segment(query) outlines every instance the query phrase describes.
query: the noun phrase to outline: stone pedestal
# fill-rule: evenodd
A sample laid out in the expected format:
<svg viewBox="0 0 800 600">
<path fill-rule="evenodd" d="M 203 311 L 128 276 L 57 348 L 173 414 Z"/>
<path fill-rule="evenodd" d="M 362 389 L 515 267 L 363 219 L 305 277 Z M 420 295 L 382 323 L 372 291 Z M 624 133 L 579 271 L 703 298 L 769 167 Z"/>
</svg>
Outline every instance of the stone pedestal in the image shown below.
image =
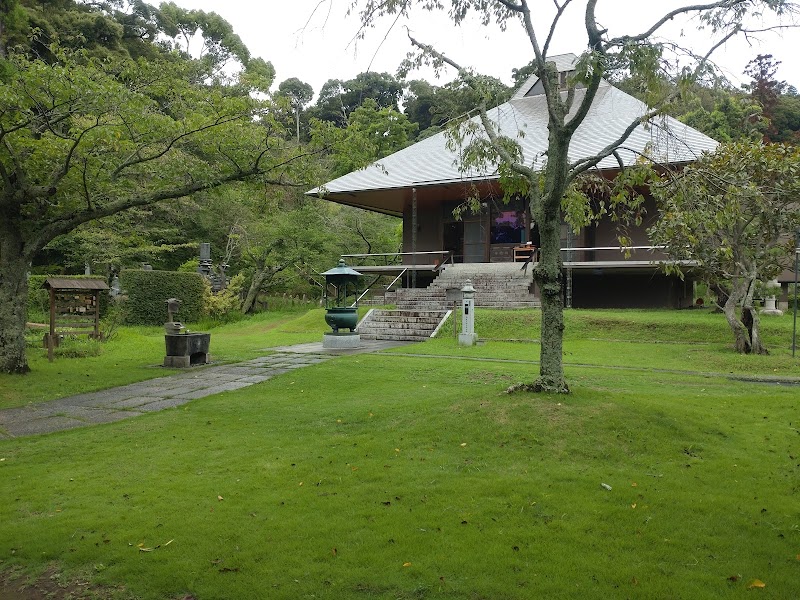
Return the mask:
<svg viewBox="0 0 800 600">
<path fill-rule="evenodd" d="M 780 316 L 784 312 L 776 307 L 776 296 L 773 291 L 780 291 L 780 284 L 776 279 L 766 282 L 767 293 L 773 292 L 772 295 L 765 296 L 764 308 L 759 312 L 766 315 L 773 315 Z"/>
<path fill-rule="evenodd" d="M 210 333 L 183 333 L 185 334 L 165 335 L 166 355 L 164 361 L 164 367 L 181 368 L 210 363 L 211 359 L 209 352 L 210 340 Z"/>
<path fill-rule="evenodd" d="M 323 348 L 328 349 L 353 349 L 361 346 L 360 334 L 356 333 L 350 333 L 340 332 L 338 333 L 327 333 L 323 335 Z"/>
<path fill-rule="evenodd" d="M 783 315 L 783 311 L 776 307 L 776 296 L 766 297 L 764 308 L 760 312 L 765 315 L 772 315 L 779 316 Z"/>
<path fill-rule="evenodd" d="M 472 346 L 476 345 L 478 337 L 476 333 L 460 333 L 458 336 L 458 344 L 461 346 Z"/>
</svg>

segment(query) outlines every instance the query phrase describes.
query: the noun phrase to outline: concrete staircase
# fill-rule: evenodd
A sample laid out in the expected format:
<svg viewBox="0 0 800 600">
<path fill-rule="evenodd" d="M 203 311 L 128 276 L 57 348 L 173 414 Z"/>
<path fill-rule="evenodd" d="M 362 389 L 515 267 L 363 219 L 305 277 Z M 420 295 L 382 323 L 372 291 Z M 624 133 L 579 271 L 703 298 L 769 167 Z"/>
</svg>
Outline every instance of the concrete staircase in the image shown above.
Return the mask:
<svg viewBox="0 0 800 600">
<path fill-rule="evenodd" d="M 432 337 L 438 329 L 450 315 L 451 311 L 443 310 L 397 310 L 371 309 L 357 326 L 356 331 L 360 334 L 362 339 L 406 341 L 424 341 Z"/>
<path fill-rule="evenodd" d="M 469 263 L 449 265 L 427 288 L 402 288 L 386 294 L 384 303 L 396 305 L 399 310 L 444 310 L 453 306 L 446 301 L 446 290 L 453 288 L 461 289 L 468 278 L 475 289 L 475 305 L 479 307 L 500 308 L 525 308 L 540 307 L 540 301 L 533 295 L 532 265 L 525 272 L 521 268 L 523 263 Z"/>
</svg>

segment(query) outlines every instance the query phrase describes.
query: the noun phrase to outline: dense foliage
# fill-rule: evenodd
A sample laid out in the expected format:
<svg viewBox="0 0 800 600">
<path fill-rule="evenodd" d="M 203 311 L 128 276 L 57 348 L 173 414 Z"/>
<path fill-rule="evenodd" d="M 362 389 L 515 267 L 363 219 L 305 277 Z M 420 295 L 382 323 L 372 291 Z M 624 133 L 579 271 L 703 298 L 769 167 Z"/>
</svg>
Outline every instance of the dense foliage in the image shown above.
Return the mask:
<svg viewBox="0 0 800 600">
<path fill-rule="evenodd" d="M 177 320 L 184 322 L 197 322 L 204 314 L 204 296 L 207 283 L 200 274 L 168 271 L 144 270 L 123 270 L 119 276 L 123 292 L 128 297 L 125 301 L 126 322 L 131 324 L 158 325 L 167 321 L 166 300 L 174 297 L 181 301 L 180 311 L 176 316 Z"/>
<path fill-rule="evenodd" d="M 665 245 L 672 260 L 690 261 L 701 269 L 707 279 L 723 291 L 722 308 L 734 334 L 737 351 L 745 353 L 765 353 L 766 349 L 760 339 L 758 310 L 754 302 L 757 284 L 772 279 L 791 264 L 795 244 L 794 233 L 800 226 L 800 148 L 778 144 L 757 144 L 741 142 L 721 146 L 714 154 L 706 156 L 669 179 L 666 183 L 652 188 L 661 205 L 661 216 L 650 232 L 656 244 Z"/>
<path fill-rule="evenodd" d="M 0 150 L 3 188 L 0 198 L 0 316 L 4 324 L 0 338 L 0 356 L 13 347 L 0 369 L 24 370 L 18 329 L 25 319 L 23 303 L 23 273 L 82 273 L 86 264 L 102 276 L 147 263 L 158 269 L 175 269 L 196 259 L 199 242 L 211 242 L 215 265 L 227 265 L 226 276 L 243 275 L 243 309 L 256 310 L 258 295 L 264 292 L 316 296 L 320 291 L 317 273 L 331 266 L 341 253 L 398 251 L 400 223 L 391 218 L 302 197 L 302 192 L 478 114 L 480 104 L 495 105 L 505 101 L 514 89 L 493 78 L 458 79 L 440 86 L 383 73 L 363 73 L 349 80 L 329 79 L 312 103 L 314 90 L 292 73 L 276 86 L 272 64 L 252 55 L 230 25 L 216 13 L 184 9 L 169 1 L 154 6 L 142 1 L 5 0 L 0 18 L 0 133 L 5 143 Z M 774 81 L 775 58 L 758 56 L 748 73 L 754 80 L 745 90 L 735 90 L 714 79 L 680 83 L 680 94 L 663 108 L 720 141 L 761 138 L 794 140 L 800 125 L 800 102 L 792 85 Z M 678 82 L 638 69 L 606 72 L 615 83 L 647 100 L 655 76 L 662 77 L 661 89 L 678 89 Z M 516 86 L 539 69 L 535 60 L 518 68 L 508 64 Z M 487 3 L 485 16 L 507 17 L 498 3 Z M 400 7 L 412 3 L 390 1 L 385 8 Z M 631 48 L 613 60 L 636 55 Z M 464 11 L 478 6 L 457 2 Z"/>
</svg>

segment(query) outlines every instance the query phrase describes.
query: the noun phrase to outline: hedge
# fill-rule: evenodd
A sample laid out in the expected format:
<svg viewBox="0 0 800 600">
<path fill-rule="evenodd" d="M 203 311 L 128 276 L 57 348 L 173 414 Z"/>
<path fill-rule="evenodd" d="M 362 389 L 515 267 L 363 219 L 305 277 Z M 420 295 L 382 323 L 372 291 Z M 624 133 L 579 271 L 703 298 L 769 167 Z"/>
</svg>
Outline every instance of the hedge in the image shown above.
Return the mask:
<svg viewBox="0 0 800 600">
<path fill-rule="evenodd" d="M 28 287 L 27 310 L 28 314 L 49 314 L 49 291 L 41 287 L 47 278 L 54 277 L 70 279 L 105 279 L 101 276 L 89 275 L 59 275 L 30 275 L 28 278 Z M 109 290 L 100 290 L 99 295 L 100 317 L 104 316 L 107 310 L 109 303 Z"/>
<path fill-rule="evenodd" d="M 205 281 L 201 274 L 155 270 L 123 270 L 120 274 L 120 282 L 123 293 L 127 295 L 125 307 L 127 324 L 136 324 L 158 325 L 166 322 L 168 317 L 165 301 L 170 298 L 178 298 L 182 303 L 176 319 L 182 322 L 197 322 L 203 315 Z"/>
</svg>

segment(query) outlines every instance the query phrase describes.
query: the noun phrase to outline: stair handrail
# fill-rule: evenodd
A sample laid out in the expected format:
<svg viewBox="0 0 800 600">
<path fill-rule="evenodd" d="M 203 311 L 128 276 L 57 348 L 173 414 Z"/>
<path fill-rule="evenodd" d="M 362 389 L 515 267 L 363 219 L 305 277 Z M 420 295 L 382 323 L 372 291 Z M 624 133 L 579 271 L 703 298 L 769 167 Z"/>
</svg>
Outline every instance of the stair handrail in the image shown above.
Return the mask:
<svg viewBox="0 0 800 600">
<path fill-rule="evenodd" d="M 405 268 L 401 273 L 397 275 L 393 281 L 387 286 L 386 287 L 386 291 L 390 291 L 392 287 L 393 286 L 400 280 L 407 271 L 409 269 Z"/>
<path fill-rule="evenodd" d="M 351 308 L 356 307 L 363 297 L 370 291 L 372 287 L 378 280 L 377 277 L 373 282 L 373 284 L 367 287 L 358 297 L 351 306 Z M 403 275 L 408 271 L 407 267 L 386 287 L 385 291 L 390 291 L 391 287 L 399 280 L 401 279 Z"/>
</svg>

